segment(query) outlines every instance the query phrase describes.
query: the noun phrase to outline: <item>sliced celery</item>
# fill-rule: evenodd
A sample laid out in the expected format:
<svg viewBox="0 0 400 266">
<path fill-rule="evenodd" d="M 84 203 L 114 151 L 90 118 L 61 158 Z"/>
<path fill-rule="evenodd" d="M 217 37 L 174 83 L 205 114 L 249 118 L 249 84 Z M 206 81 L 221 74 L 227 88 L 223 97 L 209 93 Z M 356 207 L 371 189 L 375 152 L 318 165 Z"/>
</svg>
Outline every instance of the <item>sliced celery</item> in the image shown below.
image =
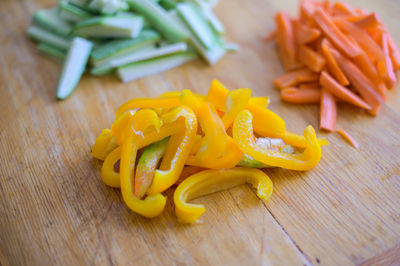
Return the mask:
<svg viewBox="0 0 400 266">
<path fill-rule="evenodd" d="M 44 29 L 37 26 L 30 26 L 27 31 L 29 36 L 30 37 L 35 40 L 39 42 L 43 42 L 48 44 L 65 51 L 69 48 L 71 41 L 68 39 L 57 35 Z"/>
<path fill-rule="evenodd" d="M 66 21 L 61 18 L 59 12 L 58 8 L 54 8 L 50 9 L 43 9 L 36 12 L 35 13 L 33 17 L 34 22 L 35 22 L 42 27 L 63 36 L 68 36 L 72 30 L 72 26 Z"/>
<path fill-rule="evenodd" d="M 75 37 L 72 41 L 71 45 L 66 58 L 64 64 L 59 81 L 57 89 L 57 99 L 65 99 L 70 95 L 77 85 L 85 69 L 93 44 L 85 39 L 79 37 Z"/>
<path fill-rule="evenodd" d="M 53 57 L 57 59 L 64 60 L 66 56 L 66 52 L 56 47 L 50 45 L 46 43 L 40 43 L 37 45 L 37 49 L 42 52 Z"/>
<path fill-rule="evenodd" d="M 61 0 L 59 3 L 60 12 L 60 16 L 66 20 L 76 23 L 89 18 L 93 16 L 92 13 L 88 12 L 77 6 L 69 3 L 69 2 L 65 0 Z"/>
<path fill-rule="evenodd" d="M 137 37 L 142 29 L 143 25 L 143 18 L 140 16 L 134 16 L 122 16 L 100 17 L 96 17 L 90 18 L 79 23 L 74 27 L 73 33 L 80 36 L 95 37 L 113 38 L 114 37 L 129 37 L 133 38 Z"/>
<path fill-rule="evenodd" d="M 119 77 L 123 82 L 127 82 L 131 81 L 150 75 L 156 74 L 178 66 L 193 60 L 197 58 L 196 53 L 191 51 L 182 52 L 166 56 L 144 61 L 137 62 L 121 67 L 117 69 L 117 73 Z"/>
<path fill-rule="evenodd" d="M 173 20 L 165 9 L 164 9 L 158 4 L 153 1 L 145 0 L 130 0 L 131 5 L 134 10 L 145 17 L 151 24 L 155 28 L 168 40 L 172 42 L 178 42 L 187 40 L 188 36 L 183 28 Z"/>
<path fill-rule="evenodd" d="M 110 58 L 119 56 L 120 55 L 129 53 L 137 50 L 143 47 L 154 44 L 162 38 L 156 31 L 144 29 L 136 38 L 130 39 L 121 39 L 112 41 L 100 46 L 93 51 L 91 57 L 92 62 L 96 65 L 103 63 L 105 60 L 109 60 Z"/>
</svg>

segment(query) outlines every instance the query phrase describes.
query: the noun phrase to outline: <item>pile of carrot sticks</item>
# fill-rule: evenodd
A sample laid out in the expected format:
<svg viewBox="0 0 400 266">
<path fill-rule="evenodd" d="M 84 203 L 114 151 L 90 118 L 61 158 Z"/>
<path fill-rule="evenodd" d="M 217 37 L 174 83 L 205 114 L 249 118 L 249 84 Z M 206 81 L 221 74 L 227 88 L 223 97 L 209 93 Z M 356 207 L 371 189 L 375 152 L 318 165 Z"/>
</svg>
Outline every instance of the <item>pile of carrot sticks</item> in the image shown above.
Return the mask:
<svg viewBox="0 0 400 266">
<path fill-rule="evenodd" d="M 275 39 L 278 48 L 281 61 L 286 73 L 274 80 L 274 85 L 280 89 L 281 99 L 287 102 L 299 104 L 320 103 L 320 129 L 331 131 L 336 131 L 337 102 L 347 102 L 365 110 L 376 117 L 382 104 L 386 99 L 386 92 L 397 84 L 396 72 L 400 69 L 400 52 L 387 30 L 376 13 L 353 7 L 343 2 L 332 3 L 328 1 L 319 2 L 312 0 L 302 0 L 300 4 L 300 17 L 293 19 L 285 12 L 280 12 L 275 16 L 276 30 L 266 39 L 270 40 Z M 348 135 L 345 131 L 339 130 L 343 136 Z"/>
</svg>

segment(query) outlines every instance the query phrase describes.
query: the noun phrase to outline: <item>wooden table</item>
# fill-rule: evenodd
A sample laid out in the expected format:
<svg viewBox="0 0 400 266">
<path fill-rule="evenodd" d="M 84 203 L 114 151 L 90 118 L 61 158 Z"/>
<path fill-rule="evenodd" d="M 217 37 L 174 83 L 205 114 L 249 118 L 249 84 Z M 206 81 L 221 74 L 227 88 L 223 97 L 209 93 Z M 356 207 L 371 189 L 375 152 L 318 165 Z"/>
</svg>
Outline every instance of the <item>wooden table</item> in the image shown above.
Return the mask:
<svg viewBox="0 0 400 266">
<path fill-rule="evenodd" d="M 146 265 L 222 264 L 275 265 L 344 265 L 400 262 L 400 98 L 398 89 L 390 92 L 388 101 L 377 118 L 371 117 L 347 105 L 340 106 L 338 126 L 346 129 L 360 142 L 360 150 L 353 149 L 336 134 L 320 134 L 332 143 L 323 149 L 323 159 L 315 169 L 304 173 L 277 169 L 267 170 L 275 185 L 273 197 L 267 202 L 260 201 L 248 186 L 242 186 L 196 200 L 208 206 L 201 225 L 183 225 L 176 222 L 170 191 L 166 193 L 169 199 L 164 213 L 159 217 L 151 220 L 143 218 L 130 211 L 122 201 L 120 191 L 105 186 L 100 179 L 100 162 L 91 158 L 89 150 L 99 132 L 111 124 L 116 108 L 128 99 L 135 97 L 153 96 L 171 90 L 191 89 L 203 93 L 207 91 L 212 79 L 217 78 L 231 88 L 250 87 L 257 96 L 269 95 L 272 101 L 271 108 L 285 119 L 290 130 L 300 133 L 309 124 L 318 127 L 318 105 L 297 106 L 281 103 L 277 92 L 272 85 L 272 79 L 282 73 L 274 45 L 262 43 L 262 37 L 273 28 L 273 14 L 280 9 L 287 9 L 294 15 L 298 2 L 294 0 L 224 0 L 217 6 L 216 12 L 226 26 L 228 38 L 240 44 L 241 50 L 235 54 L 229 54 L 212 68 L 200 61 L 128 84 L 122 84 L 113 76 L 100 78 L 85 76 L 74 94 L 64 102 L 55 101 L 55 89 L 60 70 L 59 64 L 39 54 L 25 33 L 35 9 L 56 5 L 56 1 L 44 0 L 0 0 L 0 91 L 1 95 L 0 116 L 0 259 L 1 265 L 76 265 L 80 264 L 119 265 L 135 264 Z M 370 1 L 355 0 L 347 2 L 378 12 L 393 35 L 396 42 L 400 44 L 400 6 L 398 0 Z"/>
</svg>

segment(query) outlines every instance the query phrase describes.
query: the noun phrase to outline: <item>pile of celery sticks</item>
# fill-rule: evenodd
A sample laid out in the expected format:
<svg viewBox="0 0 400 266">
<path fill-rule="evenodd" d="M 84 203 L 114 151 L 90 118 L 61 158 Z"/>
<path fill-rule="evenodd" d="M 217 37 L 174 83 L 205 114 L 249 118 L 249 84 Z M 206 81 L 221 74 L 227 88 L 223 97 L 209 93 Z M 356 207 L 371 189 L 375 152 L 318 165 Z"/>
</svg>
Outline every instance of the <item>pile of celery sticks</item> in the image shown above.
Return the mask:
<svg viewBox="0 0 400 266">
<path fill-rule="evenodd" d="M 164 71 L 173 68 L 200 57 L 210 65 L 214 64 L 228 51 L 237 49 L 236 45 L 227 43 L 223 39 L 224 27 L 211 10 L 216 1 L 204 0 L 65 0 L 60 0 L 58 7 L 40 10 L 33 15 L 33 24 L 28 29 L 28 36 L 38 42 L 37 49 L 64 62 L 57 89 L 57 99 L 64 99 L 68 97 L 77 85 L 85 70 L 94 75 L 102 75 L 116 73 L 123 82 L 127 82 Z"/>
</svg>

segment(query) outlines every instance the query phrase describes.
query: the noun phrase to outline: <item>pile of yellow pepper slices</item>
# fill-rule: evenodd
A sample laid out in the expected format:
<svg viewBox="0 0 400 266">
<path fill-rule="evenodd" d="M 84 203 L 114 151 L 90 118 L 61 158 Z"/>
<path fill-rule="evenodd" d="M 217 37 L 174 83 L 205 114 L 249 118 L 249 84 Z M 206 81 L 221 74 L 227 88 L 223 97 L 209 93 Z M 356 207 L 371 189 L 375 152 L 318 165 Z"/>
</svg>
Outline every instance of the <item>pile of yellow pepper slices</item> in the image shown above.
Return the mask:
<svg viewBox="0 0 400 266">
<path fill-rule="evenodd" d="M 167 198 L 161 193 L 180 181 L 174 193 L 175 210 L 179 221 L 187 223 L 196 222 L 206 209 L 203 205 L 191 204 L 187 202 L 195 198 L 248 182 L 254 186 L 259 197 L 266 200 L 272 193 L 273 185 L 269 177 L 262 171 L 255 168 L 276 167 L 300 171 L 312 169 L 321 159 L 321 146 L 326 145 L 327 140 L 317 139 L 314 129 L 309 125 L 304 131 L 304 136 L 294 134 L 286 130 L 285 123 L 278 115 L 266 108 L 269 102 L 268 97 L 251 97 L 251 89 L 240 89 L 229 91 L 217 80 L 213 80 L 207 96 L 195 94 L 188 90 L 165 93 L 156 98 L 133 99 L 120 106 L 116 113 L 116 118 L 110 129 L 104 129 L 98 137 L 91 151 L 91 156 L 104 161 L 101 171 L 102 180 L 108 186 L 120 188 L 125 203 L 133 211 L 145 217 L 155 217 L 163 211 Z M 179 180 L 182 172 L 191 167 L 202 170 L 183 180 Z"/>
</svg>

